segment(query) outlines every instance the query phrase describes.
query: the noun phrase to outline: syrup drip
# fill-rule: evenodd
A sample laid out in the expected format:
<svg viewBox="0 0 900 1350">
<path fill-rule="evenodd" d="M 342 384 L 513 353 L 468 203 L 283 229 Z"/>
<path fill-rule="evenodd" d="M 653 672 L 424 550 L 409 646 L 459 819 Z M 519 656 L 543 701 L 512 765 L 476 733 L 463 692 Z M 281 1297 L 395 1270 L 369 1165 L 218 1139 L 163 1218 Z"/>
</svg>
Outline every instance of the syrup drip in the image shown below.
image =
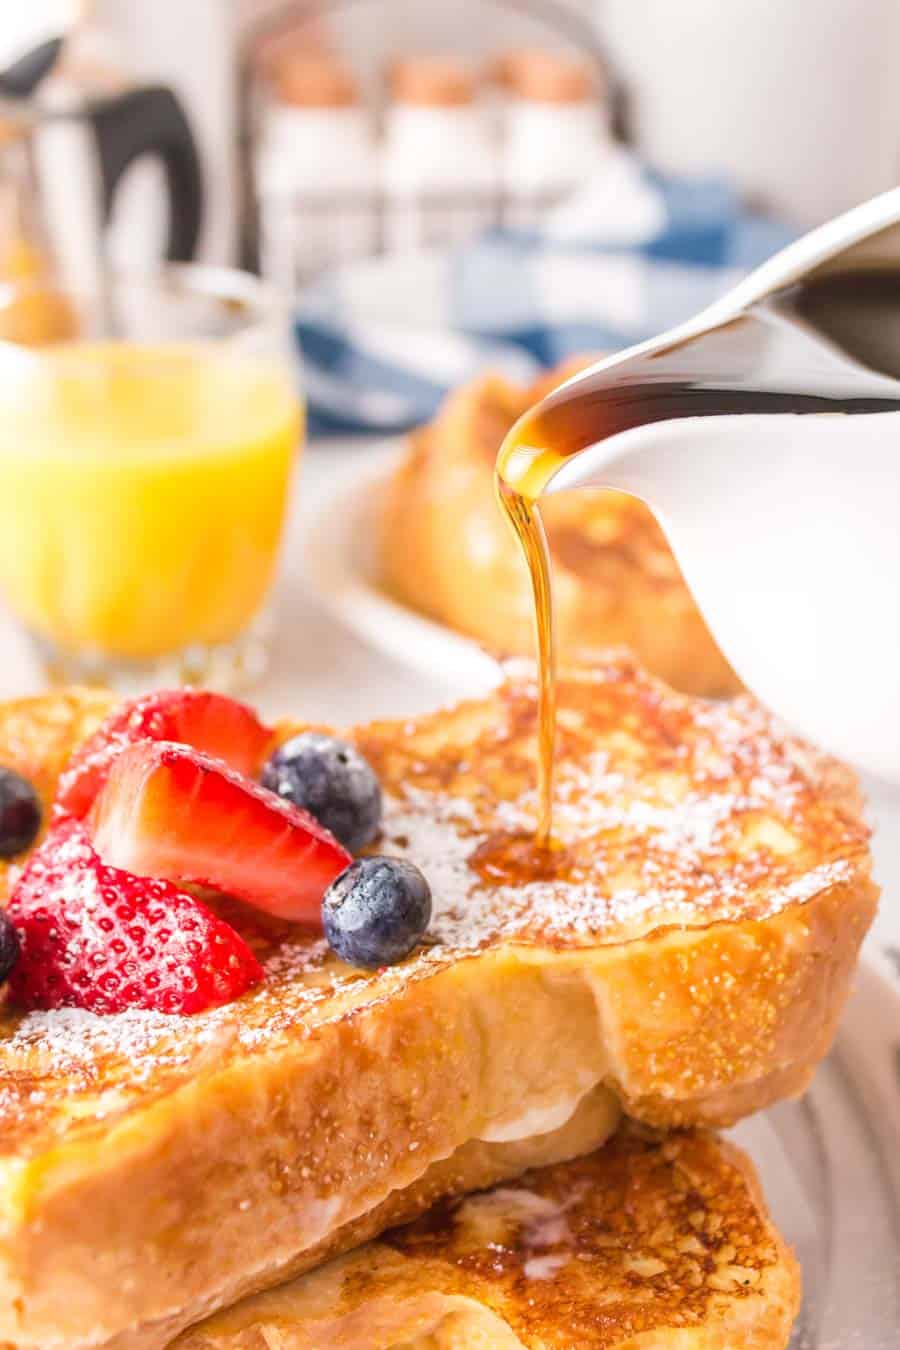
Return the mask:
<svg viewBox="0 0 900 1350">
<path fill-rule="evenodd" d="M 547 882 L 571 882 L 573 878 L 573 863 L 570 851 L 554 841 L 545 846 L 537 843 L 532 835 L 514 832 L 496 831 L 482 842 L 468 860 L 469 867 L 477 873 L 485 884 L 492 886 L 525 885 L 536 881 Z"/>
<path fill-rule="evenodd" d="M 783 290 L 727 323 L 612 367 L 585 373 L 555 391 L 518 421 L 500 447 L 495 472 L 496 497 L 523 551 L 532 583 L 539 681 L 539 809 L 535 844 L 543 849 L 552 843 L 553 764 L 556 715 L 556 664 L 551 564 L 538 501 L 561 465 L 610 436 L 656 422 L 692 417 L 750 414 L 871 414 L 900 411 L 900 388 L 878 387 L 872 374 L 900 381 L 900 275 L 884 272 L 855 272 L 811 280 Z"/>
<path fill-rule="evenodd" d="M 550 556 L 545 532 L 536 501 L 510 489 L 506 482 L 498 479 L 497 488 L 498 500 L 522 548 L 529 570 L 534 603 L 539 679 L 538 773 L 539 813 L 535 841 L 537 849 L 549 846 L 552 830 L 553 769 L 556 714 L 556 651 L 554 613 L 552 604 Z"/>
</svg>

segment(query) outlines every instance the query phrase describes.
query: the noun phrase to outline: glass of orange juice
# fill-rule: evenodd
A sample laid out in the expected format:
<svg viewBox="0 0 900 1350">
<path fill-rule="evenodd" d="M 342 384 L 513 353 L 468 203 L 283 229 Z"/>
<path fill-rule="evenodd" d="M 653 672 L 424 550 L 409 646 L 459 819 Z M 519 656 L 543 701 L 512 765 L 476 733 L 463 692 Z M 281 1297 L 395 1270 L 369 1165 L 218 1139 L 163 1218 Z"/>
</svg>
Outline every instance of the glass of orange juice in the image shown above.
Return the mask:
<svg viewBox="0 0 900 1350">
<path fill-rule="evenodd" d="M 0 286 L 0 593 L 37 644 L 52 680 L 97 682 L 128 689 L 184 680 L 232 690 L 260 675 L 266 659 L 266 606 L 276 569 L 292 474 L 302 433 L 299 363 L 287 312 L 265 282 L 239 271 L 188 265 L 167 267 L 151 276 L 112 276 L 96 294 L 69 293 L 47 283 Z"/>
</svg>

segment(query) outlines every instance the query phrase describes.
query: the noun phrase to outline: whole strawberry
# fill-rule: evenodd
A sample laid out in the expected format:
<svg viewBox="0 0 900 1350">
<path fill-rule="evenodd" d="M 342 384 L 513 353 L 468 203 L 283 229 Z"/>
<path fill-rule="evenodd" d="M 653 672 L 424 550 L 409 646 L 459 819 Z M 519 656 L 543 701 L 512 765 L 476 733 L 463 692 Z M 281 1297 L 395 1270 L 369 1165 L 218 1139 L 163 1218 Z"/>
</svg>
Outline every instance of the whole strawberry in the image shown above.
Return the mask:
<svg viewBox="0 0 900 1350">
<path fill-rule="evenodd" d="M 106 1014 L 136 1008 L 175 1014 L 194 1013 L 231 1001 L 262 980 L 262 970 L 253 953 L 236 931 L 196 898 L 166 881 L 136 876 L 102 862 L 81 822 L 68 818 L 59 822 L 28 862 L 11 895 L 7 912 L 17 931 L 21 950 L 8 982 L 11 1000 L 27 1009 L 48 1009 L 71 1006 Z"/>
</svg>

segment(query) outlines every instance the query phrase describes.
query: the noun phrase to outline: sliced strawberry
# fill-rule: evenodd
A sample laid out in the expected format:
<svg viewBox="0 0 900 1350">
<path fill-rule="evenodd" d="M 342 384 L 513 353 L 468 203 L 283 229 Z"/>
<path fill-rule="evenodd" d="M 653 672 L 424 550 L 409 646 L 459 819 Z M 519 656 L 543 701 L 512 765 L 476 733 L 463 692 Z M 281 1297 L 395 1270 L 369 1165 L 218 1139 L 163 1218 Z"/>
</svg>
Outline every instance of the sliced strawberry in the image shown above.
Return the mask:
<svg viewBox="0 0 900 1350">
<path fill-rule="evenodd" d="M 134 876 L 101 862 L 82 823 L 68 818 L 56 826 L 29 861 L 10 897 L 8 911 L 20 938 L 21 952 L 10 977 L 10 998 L 27 1009 L 48 1009 L 72 1006 L 103 1014 L 137 1008 L 184 1015 L 231 1001 L 261 980 L 262 968 L 243 939 L 203 903 L 167 882 Z"/>
<path fill-rule="evenodd" d="M 248 706 L 221 695 L 200 690 L 181 689 L 156 692 L 124 704 L 115 711 L 74 755 L 59 782 L 56 803 L 67 812 L 80 818 L 86 815 L 107 777 L 111 763 L 124 747 L 142 740 L 171 741 L 189 745 L 221 759 L 241 773 L 255 775 L 260 768 L 271 739 L 271 733 Z"/>
<path fill-rule="evenodd" d="M 205 754 L 171 743 L 145 741 L 123 751 L 111 766 L 105 788 L 98 797 L 90 820 L 94 843 L 104 860 L 135 873 L 195 883 L 233 896 L 282 918 L 320 925 L 322 896 L 330 882 L 351 864 L 352 857 L 311 815 Z"/>
</svg>

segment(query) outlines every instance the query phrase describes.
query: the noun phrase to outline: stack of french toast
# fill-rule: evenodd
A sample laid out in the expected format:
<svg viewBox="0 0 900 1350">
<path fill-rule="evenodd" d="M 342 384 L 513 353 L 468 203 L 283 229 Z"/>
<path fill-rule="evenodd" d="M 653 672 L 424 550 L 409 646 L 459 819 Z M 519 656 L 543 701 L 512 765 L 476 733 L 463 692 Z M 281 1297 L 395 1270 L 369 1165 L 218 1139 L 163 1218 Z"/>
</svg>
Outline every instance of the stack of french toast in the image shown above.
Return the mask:
<svg viewBox="0 0 900 1350">
<path fill-rule="evenodd" d="M 535 670 L 514 661 L 492 695 L 420 718 L 363 725 L 340 735 L 298 723 L 266 727 L 250 709 L 215 695 L 160 693 L 127 705 L 75 690 L 0 706 L 0 849 L 3 853 L 0 952 L 7 993 L 0 1023 L 0 1345 L 6 1350 L 293 1350 L 489 1347 L 730 1350 L 786 1346 L 801 1297 L 798 1264 L 771 1219 L 749 1160 L 715 1131 L 804 1088 L 831 1042 L 876 900 L 862 803 L 852 774 L 783 730 L 748 696 L 717 704 L 672 690 L 620 652 L 606 652 L 560 672 L 554 847 L 537 850 Z"/>
</svg>

